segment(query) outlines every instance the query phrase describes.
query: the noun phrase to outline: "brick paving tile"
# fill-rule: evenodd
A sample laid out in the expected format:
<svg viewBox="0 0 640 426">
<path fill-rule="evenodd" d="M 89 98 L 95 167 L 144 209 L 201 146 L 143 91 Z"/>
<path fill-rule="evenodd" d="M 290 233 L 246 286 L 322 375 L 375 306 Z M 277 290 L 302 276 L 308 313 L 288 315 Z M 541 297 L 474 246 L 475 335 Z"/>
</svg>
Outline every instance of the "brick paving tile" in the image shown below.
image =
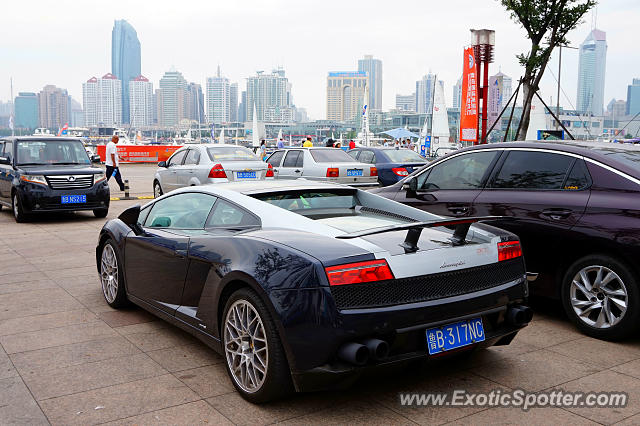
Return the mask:
<svg viewBox="0 0 640 426">
<path fill-rule="evenodd" d="M 225 363 L 215 364 L 174 373 L 174 376 L 184 383 L 197 393 L 200 397 L 205 398 L 221 395 L 235 391 L 230 379 L 226 371 Z"/>
<path fill-rule="evenodd" d="M 18 318 L 13 318 L 0 321 L 0 336 L 40 330 L 56 328 L 71 325 L 97 321 L 98 319 L 95 314 L 85 309 L 57 312 L 49 314 L 44 314 Z"/>
<path fill-rule="evenodd" d="M 204 401 L 197 401 L 156 411 L 112 422 L 106 423 L 105 426 L 134 426 L 159 425 L 234 425 L 216 410 Z"/>
<path fill-rule="evenodd" d="M 222 357 L 208 347 L 199 342 L 194 344 L 188 345 L 178 346 L 147 352 L 148 355 L 170 372 L 175 372 L 219 363 L 223 362 Z"/>
<path fill-rule="evenodd" d="M 25 386 L 21 378 L 16 376 L 4 379 L 0 379 L 0 424 L 7 425 L 47 425 L 48 422 L 42 411 Z"/>
</svg>

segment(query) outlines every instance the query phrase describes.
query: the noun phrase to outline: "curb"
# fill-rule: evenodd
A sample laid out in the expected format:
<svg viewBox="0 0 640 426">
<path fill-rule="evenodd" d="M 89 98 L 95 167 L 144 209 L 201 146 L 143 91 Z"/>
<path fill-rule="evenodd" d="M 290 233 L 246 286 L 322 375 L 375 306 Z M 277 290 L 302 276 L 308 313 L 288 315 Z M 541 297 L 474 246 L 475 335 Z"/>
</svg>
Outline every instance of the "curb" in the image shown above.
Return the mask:
<svg viewBox="0 0 640 426">
<path fill-rule="evenodd" d="M 154 196 L 136 196 L 132 197 L 111 197 L 110 200 L 111 201 L 133 200 L 153 199 L 154 199 Z"/>
</svg>

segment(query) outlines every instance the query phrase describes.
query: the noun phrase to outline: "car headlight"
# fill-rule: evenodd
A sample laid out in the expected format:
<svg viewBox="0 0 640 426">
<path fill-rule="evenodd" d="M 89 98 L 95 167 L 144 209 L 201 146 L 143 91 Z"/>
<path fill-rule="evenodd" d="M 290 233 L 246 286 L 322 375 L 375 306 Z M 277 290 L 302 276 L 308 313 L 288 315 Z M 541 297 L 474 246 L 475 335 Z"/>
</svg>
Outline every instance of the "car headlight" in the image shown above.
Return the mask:
<svg viewBox="0 0 640 426">
<path fill-rule="evenodd" d="M 35 183 L 46 185 L 47 185 L 47 181 L 43 175 L 22 175 L 20 179 L 26 182 Z"/>
<path fill-rule="evenodd" d="M 105 174 L 106 173 L 96 173 L 94 177 L 94 183 L 96 184 L 106 179 Z"/>
</svg>

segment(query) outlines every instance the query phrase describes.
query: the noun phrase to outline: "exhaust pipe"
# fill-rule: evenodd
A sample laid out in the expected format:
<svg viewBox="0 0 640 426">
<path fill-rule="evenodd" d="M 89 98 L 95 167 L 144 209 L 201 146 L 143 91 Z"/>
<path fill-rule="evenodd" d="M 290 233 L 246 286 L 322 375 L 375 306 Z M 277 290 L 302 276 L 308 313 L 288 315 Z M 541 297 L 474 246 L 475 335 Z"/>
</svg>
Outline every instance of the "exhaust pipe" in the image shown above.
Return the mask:
<svg viewBox="0 0 640 426">
<path fill-rule="evenodd" d="M 366 364 L 369 358 L 369 351 L 366 346 L 354 342 L 344 344 L 340 347 L 337 354 L 339 358 L 347 362 L 360 366 Z"/>
<path fill-rule="evenodd" d="M 532 320 L 533 315 L 533 311 L 529 307 L 525 306 L 516 306 L 507 311 L 507 320 L 510 324 L 518 326 L 524 325 L 528 323 Z"/>
<path fill-rule="evenodd" d="M 389 347 L 388 343 L 380 339 L 370 338 L 361 342 L 368 349 L 370 358 L 375 361 L 379 361 L 383 360 L 388 357 L 389 351 Z"/>
</svg>

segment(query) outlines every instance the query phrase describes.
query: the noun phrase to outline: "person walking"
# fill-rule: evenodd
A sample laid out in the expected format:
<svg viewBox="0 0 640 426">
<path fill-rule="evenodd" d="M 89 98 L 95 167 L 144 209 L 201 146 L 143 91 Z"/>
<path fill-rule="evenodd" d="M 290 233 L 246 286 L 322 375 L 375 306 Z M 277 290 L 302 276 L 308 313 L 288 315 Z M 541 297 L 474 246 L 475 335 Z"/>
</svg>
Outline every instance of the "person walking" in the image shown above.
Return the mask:
<svg viewBox="0 0 640 426">
<path fill-rule="evenodd" d="M 117 145 L 119 141 L 119 137 L 116 135 L 114 135 L 111 140 L 106 147 L 106 156 L 105 160 L 106 170 L 106 175 L 107 183 L 112 176 L 113 176 L 120 187 L 120 191 L 124 191 L 125 189 L 121 174 L 119 170 L 119 158 L 116 145 Z"/>
<path fill-rule="evenodd" d="M 311 140 L 311 139 L 310 135 L 303 144 L 303 147 L 313 147 L 313 144 Z"/>
<path fill-rule="evenodd" d="M 265 140 L 262 140 L 259 149 L 260 153 L 260 157 L 264 162 L 264 160 L 266 157 L 266 144 Z"/>
<path fill-rule="evenodd" d="M 284 141 L 281 137 L 280 139 L 277 143 L 277 148 L 284 148 L 285 144 L 284 146 Z"/>
</svg>

